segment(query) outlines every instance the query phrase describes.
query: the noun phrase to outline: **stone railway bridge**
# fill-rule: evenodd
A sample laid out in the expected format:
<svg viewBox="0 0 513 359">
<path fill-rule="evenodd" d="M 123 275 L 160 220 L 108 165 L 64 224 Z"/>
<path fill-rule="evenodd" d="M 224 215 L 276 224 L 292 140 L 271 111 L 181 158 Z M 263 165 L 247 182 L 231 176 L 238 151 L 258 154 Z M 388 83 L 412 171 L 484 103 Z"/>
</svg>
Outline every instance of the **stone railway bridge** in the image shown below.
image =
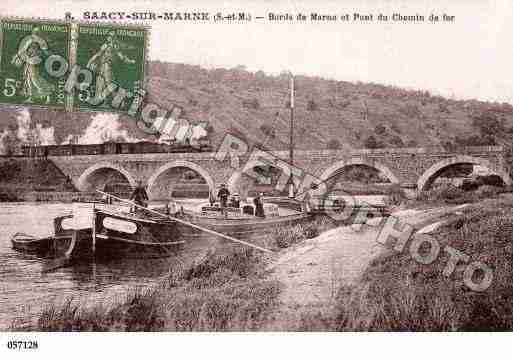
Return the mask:
<svg viewBox="0 0 513 359">
<path fill-rule="evenodd" d="M 351 166 L 358 165 L 367 166 L 378 170 L 393 183 L 400 185 L 407 194 L 414 195 L 419 191 L 427 189 L 440 172 L 448 167 L 458 164 L 471 164 L 483 166 L 500 176 L 506 185 L 511 185 L 510 171 L 506 164 L 504 149 L 499 146 L 484 146 L 482 147 L 467 147 L 456 153 L 430 148 L 411 148 L 343 151 L 337 150 L 307 151 L 296 150 L 294 154 L 294 165 L 320 180 L 325 180 Z M 150 197 L 155 198 L 153 194 L 157 180 L 167 173 L 181 167 L 190 169 L 202 176 L 211 189 L 222 183 L 227 183 L 232 192 L 237 190 L 242 173 L 253 166 L 249 152 L 239 158 L 238 165 L 235 169 L 229 155 L 221 161 L 217 160 L 215 151 L 207 153 L 158 153 L 136 154 L 53 156 L 49 157 L 60 169 L 64 174 L 68 175 L 79 190 L 88 190 L 91 179 L 106 170 L 119 172 L 134 187 L 140 180 L 147 186 Z M 269 153 L 285 162 L 288 158 L 288 151 L 278 151 Z"/>
</svg>

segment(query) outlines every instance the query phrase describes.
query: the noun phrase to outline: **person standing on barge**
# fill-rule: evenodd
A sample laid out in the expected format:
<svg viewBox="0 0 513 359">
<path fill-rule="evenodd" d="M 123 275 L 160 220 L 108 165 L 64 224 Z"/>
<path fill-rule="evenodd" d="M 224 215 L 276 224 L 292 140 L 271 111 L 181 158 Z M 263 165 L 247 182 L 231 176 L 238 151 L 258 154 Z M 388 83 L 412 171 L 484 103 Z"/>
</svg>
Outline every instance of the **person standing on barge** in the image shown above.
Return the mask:
<svg viewBox="0 0 513 359">
<path fill-rule="evenodd" d="M 225 184 L 221 184 L 221 187 L 219 191 L 218 190 L 218 195 L 217 195 L 220 201 L 220 207 L 222 208 L 226 208 L 227 206 L 227 202 L 230 195 L 230 193 Z"/>
</svg>

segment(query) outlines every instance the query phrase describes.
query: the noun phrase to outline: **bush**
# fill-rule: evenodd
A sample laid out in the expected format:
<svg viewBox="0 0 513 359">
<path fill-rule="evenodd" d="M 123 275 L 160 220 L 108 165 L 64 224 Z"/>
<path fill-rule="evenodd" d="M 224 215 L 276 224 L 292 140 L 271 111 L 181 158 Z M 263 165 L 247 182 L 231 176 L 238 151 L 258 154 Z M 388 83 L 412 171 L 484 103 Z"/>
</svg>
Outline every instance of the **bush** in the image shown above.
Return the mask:
<svg viewBox="0 0 513 359">
<path fill-rule="evenodd" d="M 434 202 L 441 201 L 452 204 L 470 203 L 488 198 L 492 198 L 497 197 L 498 194 L 506 192 L 508 190 L 504 187 L 490 186 L 486 185 L 478 187 L 477 189 L 465 191 L 461 188 L 446 184 L 442 184 L 427 191 L 422 191 L 417 197 L 418 201 Z"/>
<path fill-rule="evenodd" d="M 269 233 L 265 242 L 270 246 L 280 249 L 287 248 L 304 241 L 307 239 L 315 238 L 327 230 L 334 228 L 337 225 L 327 217 L 317 217 L 316 219 L 307 223 L 304 223 L 291 226 L 281 227 L 274 227 Z"/>
<path fill-rule="evenodd" d="M 417 200 L 422 201 L 443 201 L 447 199 L 453 199 L 457 197 L 457 196 L 461 196 L 464 192 L 457 187 L 447 184 L 443 184 L 438 186 L 433 187 L 428 190 L 420 192 L 418 196 L 417 195 Z"/>
<path fill-rule="evenodd" d="M 321 231 L 319 227 L 321 227 L 319 225 L 320 223 L 316 221 L 312 221 L 312 222 L 301 225 L 299 226 L 303 227 L 301 229 L 305 238 L 308 239 L 314 238 L 320 235 Z"/>
<path fill-rule="evenodd" d="M 245 278 L 252 274 L 255 274 L 261 259 L 261 257 L 255 253 L 254 249 L 242 248 L 237 248 L 228 255 L 212 255 L 202 262 L 185 271 L 183 278 L 188 281 L 189 281 L 195 278 L 210 278 L 211 275 L 222 269 L 227 269 L 238 277 Z"/>
<path fill-rule="evenodd" d="M 307 238 L 300 225 L 294 225 L 296 226 L 278 227 L 274 227 L 271 233 L 271 236 L 274 240 L 278 248 L 287 248 L 293 245 L 303 241 L 307 239 Z"/>
<path fill-rule="evenodd" d="M 503 184 L 503 182 L 500 176 L 496 175 L 489 175 L 487 176 L 477 176 L 476 181 L 479 185 L 485 185 L 497 187 L 501 187 Z"/>
</svg>

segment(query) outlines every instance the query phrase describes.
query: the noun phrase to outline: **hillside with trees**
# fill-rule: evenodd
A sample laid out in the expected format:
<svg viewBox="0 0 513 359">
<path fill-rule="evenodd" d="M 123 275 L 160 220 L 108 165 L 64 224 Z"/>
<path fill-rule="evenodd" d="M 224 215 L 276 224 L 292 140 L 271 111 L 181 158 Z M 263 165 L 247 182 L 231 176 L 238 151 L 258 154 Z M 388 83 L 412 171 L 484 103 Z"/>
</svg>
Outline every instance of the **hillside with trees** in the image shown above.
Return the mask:
<svg viewBox="0 0 513 359">
<path fill-rule="evenodd" d="M 295 119 L 295 142 L 298 149 L 333 149 L 435 146 L 455 151 L 459 146 L 501 144 L 508 145 L 513 142 L 513 105 L 504 103 L 490 103 L 474 100 L 454 100 L 432 95 L 426 91 L 416 91 L 370 83 L 353 83 L 308 76 L 296 76 Z M 243 137 L 253 144 L 258 144 L 271 149 L 286 149 L 289 141 L 289 75 L 285 72 L 276 76 L 270 76 L 261 71 L 255 73 L 246 71 L 242 65 L 232 69 L 207 69 L 191 65 L 157 62 L 151 62 L 149 67 L 148 100 L 168 109 L 176 105 L 183 106 L 185 117 L 192 123 L 205 121 L 209 123 L 208 130 L 214 145 L 218 144 L 226 133 L 233 133 Z M 93 113 L 67 113 L 37 109 L 29 109 L 31 126 L 53 127 L 54 143 L 63 143 L 70 135 L 81 136 L 90 124 Z M 0 106 L 0 128 L 3 148 L 12 146 L 18 132 L 17 109 Z M 144 134 L 137 127 L 134 120 L 126 116 L 118 118 L 122 128 L 131 138 L 153 140 L 154 136 Z"/>
</svg>

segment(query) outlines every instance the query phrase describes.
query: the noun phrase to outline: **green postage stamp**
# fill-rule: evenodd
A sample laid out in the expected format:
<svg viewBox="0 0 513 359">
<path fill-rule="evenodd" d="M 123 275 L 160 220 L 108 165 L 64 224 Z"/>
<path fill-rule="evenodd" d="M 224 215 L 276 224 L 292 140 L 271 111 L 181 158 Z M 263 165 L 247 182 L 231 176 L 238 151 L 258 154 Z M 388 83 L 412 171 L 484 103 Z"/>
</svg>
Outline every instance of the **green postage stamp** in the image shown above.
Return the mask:
<svg viewBox="0 0 513 359">
<path fill-rule="evenodd" d="M 146 65 L 147 29 L 142 27 L 137 27 L 96 24 L 79 24 L 77 29 L 76 60 L 77 65 L 91 71 L 93 80 L 89 86 L 83 86 L 76 91 L 74 101 L 78 108 L 96 111 L 109 111 L 126 112 L 131 104 L 134 92 L 144 86 Z"/>
<path fill-rule="evenodd" d="M 57 69 L 58 64 L 52 60 L 58 56 L 68 60 L 70 53 L 70 24 L 65 23 L 22 20 L 2 20 L 0 24 L 0 102 L 8 104 L 31 105 L 65 109 L 66 96 L 64 87 L 68 70 L 62 73 L 62 69 Z M 50 72 L 45 69 L 45 64 L 52 66 Z M 63 74 L 57 77 L 54 70 L 58 70 Z"/>
<path fill-rule="evenodd" d="M 8 104 L 47 107 L 55 109 L 127 112 L 140 89 L 144 88 L 145 79 L 148 31 L 146 27 L 109 24 L 82 24 L 51 21 L 12 19 L 0 19 L 0 103 Z"/>
</svg>

